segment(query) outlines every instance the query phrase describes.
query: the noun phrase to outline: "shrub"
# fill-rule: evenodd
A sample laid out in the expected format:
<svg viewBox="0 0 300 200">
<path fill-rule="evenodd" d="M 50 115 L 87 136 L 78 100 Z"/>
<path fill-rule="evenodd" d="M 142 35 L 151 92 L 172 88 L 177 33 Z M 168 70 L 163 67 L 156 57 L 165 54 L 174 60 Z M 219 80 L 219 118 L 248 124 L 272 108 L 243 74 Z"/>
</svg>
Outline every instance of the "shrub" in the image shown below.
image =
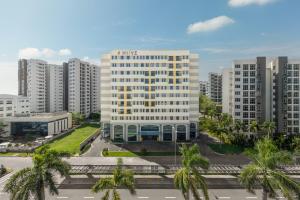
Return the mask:
<svg viewBox="0 0 300 200">
<path fill-rule="evenodd" d="M 147 155 L 147 149 L 146 148 L 142 148 L 140 152 L 142 156 L 143 154 L 143 156 Z"/>
<path fill-rule="evenodd" d="M 108 156 L 108 148 L 103 148 L 102 153 L 103 156 Z"/>
<path fill-rule="evenodd" d="M 2 165 L 0 167 L 0 177 L 5 174 L 7 173 L 7 169 Z"/>
</svg>

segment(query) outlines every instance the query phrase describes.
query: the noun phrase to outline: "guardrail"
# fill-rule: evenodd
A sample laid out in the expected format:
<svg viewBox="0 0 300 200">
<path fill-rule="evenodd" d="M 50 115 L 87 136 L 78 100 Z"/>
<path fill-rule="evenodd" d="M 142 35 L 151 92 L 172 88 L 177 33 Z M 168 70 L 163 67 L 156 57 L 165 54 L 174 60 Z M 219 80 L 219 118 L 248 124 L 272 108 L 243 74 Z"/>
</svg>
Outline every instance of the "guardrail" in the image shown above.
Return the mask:
<svg viewBox="0 0 300 200">
<path fill-rule="evenodd" d="M 162 166 L 158 165 L 122 165 L 122 169 L 130 169 L 136 174 L 145 175 L 143 174 L 152 175 L 157 175 L 162 174 L 166 175 L 170 174 L 174 174 L 181 166 L 177 165 Z M 71 169 L 70 174 L 112 174 L 112 173 L 116 166 L 114 165 L 72 165 Z M 243 166 L 231 165 L 211 165 L 209 169 L 205 170 L 199 167 L 198 170 L 201 174 L 214 175 L 239 175 L 243 168 Z M 284 166 L 280 166 L 279 170 L 283 171 L 289 175 L 300 175 L 300 165 L 286 165 Z"/>
<path fill-rule="evenodd" d="M 100 129 L 97 129 L 95 132 L 83 141 L 80 143 L 80 150 L 84 149 L 83 148 L 97 137 L 100 135 Z"/>
</svg>

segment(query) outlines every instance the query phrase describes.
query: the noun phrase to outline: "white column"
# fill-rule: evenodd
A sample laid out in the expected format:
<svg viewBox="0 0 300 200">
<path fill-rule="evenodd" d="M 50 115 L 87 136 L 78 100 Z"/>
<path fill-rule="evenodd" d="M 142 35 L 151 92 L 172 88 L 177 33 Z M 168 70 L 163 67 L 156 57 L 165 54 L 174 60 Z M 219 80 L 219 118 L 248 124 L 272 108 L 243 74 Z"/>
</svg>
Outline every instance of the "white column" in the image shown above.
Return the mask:
<svg viewBox="0 0 300 200">
<path fill-rule="evenodd" d="M 186 125 L 186 140 L 190 140 L 190 129 L 189 125 Z"/>
</svg>

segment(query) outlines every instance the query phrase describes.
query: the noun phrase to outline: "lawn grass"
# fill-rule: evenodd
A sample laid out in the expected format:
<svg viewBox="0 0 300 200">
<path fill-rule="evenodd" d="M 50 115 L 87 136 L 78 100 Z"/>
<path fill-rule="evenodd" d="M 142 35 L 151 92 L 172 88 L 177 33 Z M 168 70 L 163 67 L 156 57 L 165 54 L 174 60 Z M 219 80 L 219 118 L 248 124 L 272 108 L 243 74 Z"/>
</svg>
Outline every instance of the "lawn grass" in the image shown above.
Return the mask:
<svg viewBox="0 0 300 200">
<path fill-rule="evenodd" d="M 134 157 L 151 156 L 174 156 L 174 152 L 149 152 L 145 153 L 139 152 L 121 151 L 108 151 L 106 155 L 102 155 L 105 157 Z M 177 155 L 179 155 L 179 152 L 177 152 Z"/>
<path fill-rule="evenodd" d="M 51 149 L 59 151 L 64 151 L 69 153 L 73 155 L 77 154 L 78 156 L 80 152 L 80 143 L 93 134 L 94 134 L 97 129 L 99 129 L 99 125 L 91 124 L 86 124 L 74 130 L 73 132 L 66 136 L 53 141 L 54 142 L 49 143 Z"/>
<path fill-rule="evenodd" d="M 234 145 L 228 144 L 208 144 L 209 147 L 214 151 L 221 154 L 239 154 L 243 152 L 244 150 L 244 148 Z"/>
</svg>

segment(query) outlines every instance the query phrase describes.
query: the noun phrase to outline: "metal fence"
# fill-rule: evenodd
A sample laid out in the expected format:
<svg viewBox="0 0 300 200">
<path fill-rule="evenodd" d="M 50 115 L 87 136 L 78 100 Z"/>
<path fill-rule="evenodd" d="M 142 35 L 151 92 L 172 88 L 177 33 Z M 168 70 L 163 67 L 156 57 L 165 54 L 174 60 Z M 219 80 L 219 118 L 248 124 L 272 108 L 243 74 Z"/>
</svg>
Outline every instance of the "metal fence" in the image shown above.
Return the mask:
<svg viewBox="0 0 300 200">
<path fill-rule="evenodd" d="M 174 174 L 181 166 L 177 165 L 159 166 L 161 165 L 122 165 L 122 169 L 128 169 L 132 170 L 135 174 L 146 175 L 144 174 L 151 175 L 158 175 L 162 174 L 166 175 L 170 174 Z M 115 165 L 72 165 L 71 174 L 111 174 L 116 167 Z M 197 167 L 198 171 L 202 174 L 213 175 L 239 175 L 243 168 L 243 166 L 229 165 L 211 165 L 209 169 L 207 170 Z M 300 175 L 300 165 L 288 165 L 279 167 L 278 170 L 284 171 L 286 174 L 293 175 Z"/>
</svg>

